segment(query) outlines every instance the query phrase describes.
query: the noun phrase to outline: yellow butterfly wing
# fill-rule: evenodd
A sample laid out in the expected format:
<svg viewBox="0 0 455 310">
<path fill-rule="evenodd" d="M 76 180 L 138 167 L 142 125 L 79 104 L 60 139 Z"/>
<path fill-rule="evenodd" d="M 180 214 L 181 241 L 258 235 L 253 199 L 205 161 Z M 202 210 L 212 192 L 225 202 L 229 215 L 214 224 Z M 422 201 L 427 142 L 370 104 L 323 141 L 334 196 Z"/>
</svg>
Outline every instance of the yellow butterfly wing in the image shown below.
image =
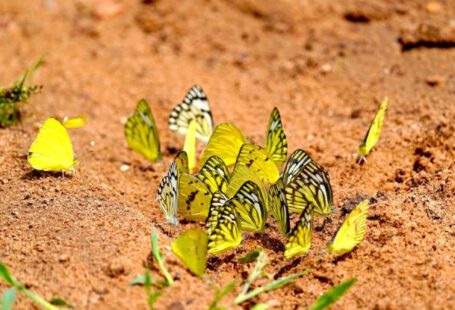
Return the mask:
<svg viewBox="0 0 455 310">
<path fill-rule="evenodd" d="M 193 120 L 191 120 L 190 124 L 187 131 L 183 150 L 187 153 L 188 161 L 188 166 L 190 173 L 193 173 L 196 163 L 196 122 Z"/>
<path fill-rule="evenodd" d="M 293 180 L 295 176 L 297 176 L 308 163 L 312 161 L 311 157 L 302 149 L 298 149 L 293 152 L 287 162 L 284 170 L 282 176 L 284 186 L 286 186 Z"/>
<path fill-rule="evenodd" d="M 167 222 L 174 225 L 178 225 L 177 213 L 178 209 L 178 181 L 179 177 L 178 174 L 177 163 L 174 161 L 171 165 L 167 173 L 160 182 L 158 189 L 158 199 L 160 207 L 164 213 Z"/>
<path fill-rule="evenodd" d="M 179 189 L 178 204 L 180 212 L 184 218 L 194 221 L 205 221 L 207 218 L 212 197 L 212 195 L 203 182 L 194 176 L 186 174 L 179 175 Z"/>
<path fill-rule="evenodd" d="M 219 156 L 225 163 L 228 167 L 234 165 L 236 161 L 239 152 L 243 144 L 247 142 L 246 138 L 240 130 L 234 125 L 229 123 L 225 123 L 217 126 L 213 132 L 204 151 L 201 160 L 202 164 L 209 158 L 214 155 Z"/>
<path fill-rule="evenodd" d="M 360 161 L 363 161 L 370 152 L 378 140 L 382 127 L 385 115 L 388 105 L 388 98 L 385 98 L 380 105 L 375 117 L 368 130 L 366 135 L 363 140 L 359 146 L 358 151 L 360 157 Z"/>
<path fill-rule="evenodd" d="M 226 195 L 221 192 L 215 192 L 212 196 L 212 200 L 210 206 L 208 216 L 206 222 L 207 231 L 209 235 L 210 235 L 213 230 L 216 226 L 218 222 L 218 218 L 224 206 L 224 205 L 229 199 Z"/>
<path fill-rule="evenodd" d="M 299 220 L 296 224 L 291 233 L 288 241 L 285 247 L 285 251 L 284 256 L 289 259 L 297 255 L 302 255 L 306 253 L 309 249 L 311 245 L 311 241 L 313 228 L 313 211 L 311 207 L 307 207 L 302 213 Z"/>
<path fill-rule="evenodd" d="M 200 171 L 197 175 L 197 179 L 198 178 L 206 184 L 211 193 L 218 191 L 224 192 L 226 191 L 230 181 L 230 174 L 227 167 L 224 162 L 220 157 L 216 156 L 210 156 L 204 164 Z"/>
<path fill-rule="evenodd" d="M 207 233 L 203 230 L 199 228 L 194 228 L 186 231 L 177 238 L 171 245 L 172 250 L 175 255 L 183 262 L 188 269 L 196 275 L 200 277 L 204 274 L 206 267 L 206 259 L 208 238 Z"/>
<path fill-rule="evenodd" d="M 242 238 L 242 234 L 240 228 L 240 223 L 236 213 L 235 207 L 232 202 L 232 200 L 228 200 L 224 205 L 218 217 L 217 223 L 215 227 L 209 236 L 208 249 L 208 254 L 218 254 L 225 251 L 230 249 L 235 248 L 240 245 Z"/>
<path fill-rule="evenodd" d="M 279 178 L 279 171 L 276 165 L 270 158 L 266 151 L 262 147 L 252 144 L 244 144 L 241 148 L 237 158 L 237 162 L 236 165 L 242 165 L 247 167 L 259 176 L 265 183 L 274 184 Z"/>
<path fill-rule="evenodd" d="M 196 138 L 205 143 L 208 141 L 213 130 L 213 121 L 210 106 L 206 95 L 199 85 L 194 85 L 187 93 L 182 102 L 173 108 L 168 120 L 169 128 L 173 131 L 181 135 L 185 136 L 189 128 L 191 121 L 195 121 L 196 125 Z"/>
<path fill-rule="evenodd" d="M 296 212 L 300 212 L 306 208 L 311 203 L 314 207 L 314 212 L 323 215 L 329 214 L 332 209 L 333 199 L 333 195 L 329 176 L 326 170 L 313 160 L 305 165 L 301 171 L 285 188 L 287 202 L 290 210 Z"/>
<path fill-rule="evenodd" d="M 240 226 L 242 231 L 260 232 L 263 229 L 267 220 L 267 209 L 264 198 L 257 184 L 251 181 L 245 182 L 231 200 L 234 206 L 240 221 Z"/>
<path fill-rule="evenodd" d="M 129 147 L 142 155 L 149 160 L 155 162 L 161 158 L 160 143 L 156 124 L 149 105 L 145 99 L 141 99 L 138 103 L 134 113 L 126 121 L 124 131 L 126 140 Z"/>
<path fill-rule="evenodd" d="M 83 114 L 78 116 L 69 118 L 70 117 L 65 117 L 63 120 L 62 125 L 66 128 L 76 128 L 85 126 L 87 123 L 87 115 L 85 114 Z"/>
<path fill-rule="evenodd" d="M 288 148 L 287 140 L 282 124 L 280 114 L 276 106 L 272 111 L 269 122 L 266 135 L 266 150 L 272 160 L 279 166 L 286 160 Z"/>
<path fill-rule="evenodd" d="M 339 255 L 344 254 L 353 250 L 364 238 L 366 231 L 366 221 L 368 213 L 369 205 L 368 198 L 357 205 L 350 213 L 346 218 L 333 239 L 327 246 L 330 253 Z"/>
<path fill-rule="evenodd" d="M 185 151 L 182 151 L 178 152 L 174 160 L 176 162 L 178 173 L 179 175 L 184 174 L 189 174 L 189 170 L 188 157 L 187 153 Z"/>
<path fill-rule="evenodd" d="M 74 160 L 74 155 L 71 141 L 66 129 L 60 122 L 53 118 L 48 118 L 41 127 L 37 136 L 29 149 L 28 157 L 28 161 L 33 168 L 37 170 L 48 171 L 65 171 L 71 169 L 76 165 L 77 161 Z"/>
<path fill-rule="evenodd" d="M 285 195 L 284 191 L 284 187 L 281 179 L 280 179 L 269 188 L 268 197 L 269 195 L 269 204 L 271 211 L 272 216 L 273 216 L 278 224 L 280 232 L 285 236 L 289 235 L 290 228 L 289 212 Z"/>
</svg>

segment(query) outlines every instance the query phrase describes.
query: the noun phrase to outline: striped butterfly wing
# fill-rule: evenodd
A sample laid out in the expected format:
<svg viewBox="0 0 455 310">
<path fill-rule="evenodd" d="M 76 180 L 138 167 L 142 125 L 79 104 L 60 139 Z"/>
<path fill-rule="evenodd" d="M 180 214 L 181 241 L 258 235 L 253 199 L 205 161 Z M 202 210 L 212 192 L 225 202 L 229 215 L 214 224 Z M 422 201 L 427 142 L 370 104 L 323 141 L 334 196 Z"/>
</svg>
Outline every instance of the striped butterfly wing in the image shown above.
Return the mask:
<svg viewBox="0 0 455 310">
<path fill-rule="evenodd" d="M 269 122 L 266 135 L 266 150 L 270 157 L 279 167 L 283 164 L 286 159 L 287 155 L 288 147 L 287 139 L 282 125 L 280 114 L 276 106 L 272 111 Z"/>
<path fill-rule="evenodd" d="M 175 160 L 171 165 L 169 170 L 167 174 L 163 177 L 159 185 L 158 190 L 158 198 L 159 204 L 165 216 L 167 222 L 176 225 L 178 225 L 177 213 L 178 209 L 178 174 L 177 165 Z"/>
<path fill-rule="evenodd" d="M 173 108 L 168 120 L 169 128 L 173 131 L 185 136 L 191 121 L 194 120 L 196 123 L 196 137 L 203 142 L 207 143 L 213 130 L 213 122 L 211 110 L 206 94 L 199 85 L 194 85 L 187 93 L 182 102 Z"/>
<path fill-rule="evenodd" d="M 258 185 L 251 181 L 246 181 L 240 188 L 231 200 L 235 207 L 240 220 L 242 230 L 247 231 L 257 232 L 262 230 L 267 220 L 267 211 L 266 202 Z"/>
<path fill-rule="evenodd" d="M 299 174 L 305 165 L 312 161 L 311 157 L 303 150 L 302 149 L 298 149 L 292 153 L 286 164 L 282 177 L 284 186 L 286 186 L 293 180 L 295 176 Z"/>
<path fill-rule="evenodd" d="M 285 236 L 289 234 L 290 230 L 289 212 L 285 195 L 284 190 L 283 184 L 280 178 L 279 181 L 270 187 L 268 194 L 269 196 L 269 204 L 271 211 L 272 216 L 273 216 L 278 224 L 280 232 Z"/>
<path fill-rule="evenodd" d="M 263 181 L 269 184 L 274 184 L 278 180 L 279 176 L 279 171 L 276 165 L 270 158 L 266 150 L 261 147 L 257 145 L 251 144 L 244 144 L 241 148 L 237 158 L 236 166 L 241 165 L 248 167 L 252 171 L 258 175 Z"/>
<path fill-rule="evenodd" d="M 161 158 L 160 143 L 156 124 L 149 105 L 145 99 L 141 99 L 138 103 L 134 113 L 128 118 L 124 129 L 125 137 L 129 147 L 142 155 L 149 160 L 155 162 Z"/>
<path fill-rule="evenodd" d="M 242 234 L 240 228 L 240 222 L 236 212 L 235 205 L 233 205 L 232 200 L 228 200 L 224 205 L 218 216 L 217 223 L 211 232 L 209 236 L 208 249 L 208 254 L 218 254 L 225 251 L 238 246 L 241 242 L 242 238 Z"/>
<path fill-rule="evenodd" d="M 213 193 L 211 202 L 207 219 L 206 224 L 208 234 L 210 235 L 213 230 L 216 226 L 217 225 L 219 216 L 225 204 L 229 199 L 226 195 L 221 192 L 217 191 L 217 192 Z"/>
<path fill-rule="evenodd" d="M 209 190 L 213 193 L 219 191 L 226 192 L 228 186 L 230 181 L 230 174 L 226 165 L 220 157 L 214 155 L 207 159 L 197 176 L 201 181 L 205 183 Z"/>
<path fill-rule="evenodd" d="M 297 255 L 302 255 L 306 253 L 309 249 L 311 245 L 311 240 L 313 228 L 313 211 L 311 205 L 310 205 L 302 212 L 299 220 L 294 227 L 291 233 L 288 241 L 285 247 L 285 251 L 284 256 L 289 259 Z"/>
</svg>

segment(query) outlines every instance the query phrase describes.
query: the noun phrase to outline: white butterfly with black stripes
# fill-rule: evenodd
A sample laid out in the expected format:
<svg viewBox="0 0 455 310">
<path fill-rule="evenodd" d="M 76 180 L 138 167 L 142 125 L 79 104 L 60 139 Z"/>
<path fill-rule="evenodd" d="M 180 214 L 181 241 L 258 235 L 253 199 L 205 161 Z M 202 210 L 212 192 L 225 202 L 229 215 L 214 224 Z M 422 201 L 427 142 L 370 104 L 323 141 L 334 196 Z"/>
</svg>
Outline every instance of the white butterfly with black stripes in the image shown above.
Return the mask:
<svg viewBox="0 0 455 310">
<path fill-rule="evenodd" d="M 206 95 L 199 85 L 194 85 L 187 93 L 182 102 L 173 108 L 168 120 L 169 128 L 173 131 L 181 135 L 186 136 L 189 124 L 193 119 L 196 123 L 196 137 L 202 142 L 207 143 L 213 130 L 213 121 L 210 106 Z"/>
<path fill-rule="evenodd" d="M 171 165 L 167 174 L 163 178 L 160 183 L 158 189 L 158 198 L 159 204 L 164 213 L 167 222 L 171 224 L 178 225 L 177 213 L 178 211 L 178 174 L 177 165 L 175 160 Z"/>
</svg>

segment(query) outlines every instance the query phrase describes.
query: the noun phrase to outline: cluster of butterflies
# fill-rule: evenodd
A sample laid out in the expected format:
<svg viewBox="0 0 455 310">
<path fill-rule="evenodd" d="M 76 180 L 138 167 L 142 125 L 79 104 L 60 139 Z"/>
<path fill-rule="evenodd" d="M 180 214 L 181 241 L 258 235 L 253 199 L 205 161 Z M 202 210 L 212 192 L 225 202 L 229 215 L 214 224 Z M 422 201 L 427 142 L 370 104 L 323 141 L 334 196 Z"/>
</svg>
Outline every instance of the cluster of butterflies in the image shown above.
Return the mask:
<svg viewBox="0 0 455 310">
<path fill-rule="evenodd" d="M 273 109 L 267 128 L 264 147 L 251 143 L 241 131 L 233 123 L 224 123 L 215 127 L 207 97 L 201 87 L 196 85 L 189 90 L 183 101 L 172 110 L 168 122 L 171 130 L 185 136 L 185 143 L 182 151 L 177 154 L 166 175 L 162 178 L 158 190 L 158 201 L 168 223 L 178 225 L 178 214 L 187 220 L 206 223 L 208 235 L 208 249 L 210 254 L 217 254 L 240 245 L 243 232 L 262 232 L 270 214 L 275 220 L 281 233 L 288 238 L 284 256 L 288 258 L 306 253 L 310 249 L 314 215 L 326 215 L 332 212 L 333 196 L 329 176 L 326 170 L 309 156 L 304 150 L 298 149 L 292 153 L 287 162 L 288 145 L 278 109 Z M 145 100 L 141 100 L 125 125 L 125 136 L 130 147 L 152 161 L 158 161 L 161 157 L 158 133 L 150 107 Z M 328 244 L 329 252 L 337 254 L 343 254 L 353 249 L 364 238 L 368 205 L 368 201 L 362 201 L 346 218 L 335 237 Z M 367 134 L 359 147 L 360 160 L 363 161 L 378 139 L 388 101 L 384 100 Z M 196 166 L 196 140 L 206 144 L 201 160 L 201 167 L 198 173 L 193 173 Z M 290 212 L 300 212 L 300 218 L 291 230 Z M 280 174 L 280 167 L 285 163 L 285 167 Z"/>
<path fill-rule="evenodd" d="M 306 253 L 310 249 L 314 215 L 326 215 L 332 212 L 333 196 L 328 172 L 302 149 L 293 152 L 287 161 L 288 145 L 278 109 L 273 109 L 267 128 L 264 147 L 251 143 L 235 124 L 225 123 L 215 127 L 207 97 L 201 87 L 196 85 L 189 90 L 183 101 L 174 108 L 169 117 L 169 129 L 186 137 L 183 150 L 177 154 L 168 171 L 161 181 L 158 190 L 158 201 L 168 223 L 178 225 L 178 213 L 185 219 L 195 221 L 205 221 L 208 234 L 208 250 L 212 255 L 240 246 L 243 232 L 262 232 L 270 214 L 275 220 L 281 233 L 288 238 L 284 255 L 288 258 Z M 66 171 L 74 168 L 77 163 L 70 138 L 66 129 L 86 125 L 84 115 L 60 121 L 51 117 L 45 121 L 29 151 L 28 161 L 34 169 L 46 171 Z M 125 135 L 128 146 L 154 163 L 162 158 L 157 127 L 150 107 L 146 100 L 140 100 L 134 112 L 125 122 Z M 329 252 L 336 254 L 342 254 L 350 251 L 364 239 L 368 206 L 368 200 L 362 202 L 348 215 L 335 236 L 328 244 Z M 378 139 L 387 106 L 387 98 L 382 103 L 365 137 L 359 147 L 360 162 L 364 161 Z M 195 174 L 197 140 L 206 144 L 201 160 L 201 169 Z M 291 230 L 290 212 L 300 213 L 299 219 Z M 284 169 L 280 174 L 280 168 L 285 162 Z"/>
</svg>

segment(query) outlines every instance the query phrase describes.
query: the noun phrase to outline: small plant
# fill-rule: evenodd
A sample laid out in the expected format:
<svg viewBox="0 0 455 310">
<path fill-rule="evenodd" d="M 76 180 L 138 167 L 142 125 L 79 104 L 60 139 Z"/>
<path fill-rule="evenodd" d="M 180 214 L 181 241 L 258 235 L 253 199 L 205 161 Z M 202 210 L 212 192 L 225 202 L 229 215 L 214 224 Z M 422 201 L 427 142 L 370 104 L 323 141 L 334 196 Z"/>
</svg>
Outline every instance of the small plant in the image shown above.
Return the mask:
<svg viewBox="0 0 455 310">
<path fill-rule="evenodd" d="M 53 305 L 52 302 L 53 300 L 57 305 L 67 307 L 72 307 L 69 303 L 60 298 L 54 297 L 50 303 L 43 298 L 27 289 L 24 285 L 18 282 L 11 274 L 5 265 L 0 261 L 0 280 L 2 280 L 8 285 L 12 288 L 3 291 L 1 307 L 2 310 L 8 310 L 12 309 L 15 299 L 17 292 L 21 292 L 22 293 L 29 298 L 34 302 L 43 308 L 49 310 L 58 310 L 59 308 Z"/>
<path fill-rule="evenodd" d="M 307 310 L 321 310 L 326 309 L 344 295 L 349 289 L 356 281 L 356 278 L 352 278 L 345 281 L 331 288 L 316 300 L 316 302 Z"/>
<path fill-rule="evenodd" d="M 28 98 L 33 94 L 38 92 L 41 90 L 41 86 L 34 85 L 30 86 L 25 85 L 27 81 L 31 79 L 36 71 L 43 63 L 43 59 L 41 59 L 30 69 L 26 69 L 23 75 L 17 80 L 13 84 L 10 88 L 4 88 L 0 87 L 0 127 L 5 127 L 13 125 L 19 122 L 21 117 L 20 110 L 20 105 L 27 102 Z"/>
</svg>

